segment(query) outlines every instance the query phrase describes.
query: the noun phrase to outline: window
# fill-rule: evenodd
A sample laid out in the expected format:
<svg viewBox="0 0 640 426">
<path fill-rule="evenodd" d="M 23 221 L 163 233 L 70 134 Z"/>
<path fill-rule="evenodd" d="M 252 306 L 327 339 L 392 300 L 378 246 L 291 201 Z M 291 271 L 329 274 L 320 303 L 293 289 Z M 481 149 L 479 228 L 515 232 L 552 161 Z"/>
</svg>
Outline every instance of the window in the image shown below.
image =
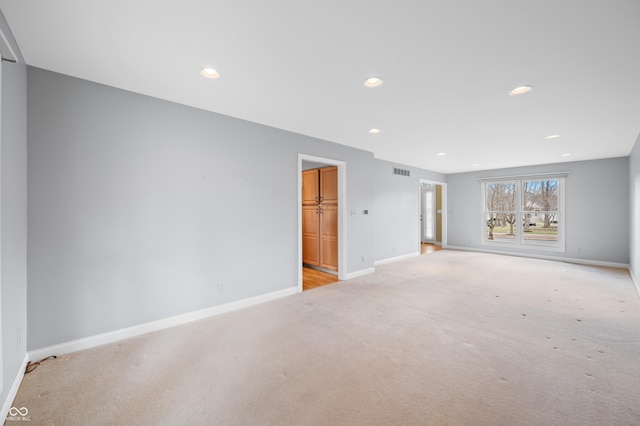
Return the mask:
<svg viewBox="0 0 640 426">
<path fill-rule="evenodd" d="M 564 218 L 563 199 L 564 177 L 548 177 L 542 176 L 502 180 L 486 180 L 482 182 L 483 215 L 482 219 L 483 235 L 483 244 L 510 245 L 525 248 L 560 251 L 564 251 Z"/>
</svg>

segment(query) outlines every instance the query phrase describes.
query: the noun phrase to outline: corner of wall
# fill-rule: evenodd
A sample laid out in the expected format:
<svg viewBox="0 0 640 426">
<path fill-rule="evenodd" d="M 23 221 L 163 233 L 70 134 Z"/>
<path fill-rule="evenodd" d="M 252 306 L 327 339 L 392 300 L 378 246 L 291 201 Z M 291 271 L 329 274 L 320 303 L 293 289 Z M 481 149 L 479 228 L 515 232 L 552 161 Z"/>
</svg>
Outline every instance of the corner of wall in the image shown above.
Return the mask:
<svg viewBox="0 0 640 426">
<path fill-rule="evenodd" d="M 16 42 L 4 17 L 0 11 L 0 52 L 12 62 L 2 61 L 0 83 L 1 100 L 0 119 L 1 124 L 0 143 L 1 156 L 0 160 L 1 192 L 0 211 L 2 230 L 0 237 L 1 252 L 0 256 L 1 270 L 0 288 L 1 298 L 2 321 L 0 325 L 2 330 L 0 392 L 2 404 L 0 415 L 4 422 L 24 376 L 24 370 L 28 361 L 24 334 L 26 330 L 26 223 L 27 219 L 26 200 L 27 185 L 26 168 L 27 125 L 26 121 L 27 107 L 26 66 Z"/>
<path fill-rule="evenodd" d="M 635 288 L 639 298 L 640 296 L 640 280 L 635 274 L 630 265 L 629 268 L 629 273 L 632 281 L 635 287 Z"/>
<path fill-rule="evenodd" d="M 8 391 L 2 406 L 0 409 L 0 419 L 6 419 L 8 415 L 19 389 L 22 382 L 29 359 L 28 354 L 25 354 L 24 358 L 11 386 Z"/>
<path fill-rule="evenodd" d="M 640 269 L 640 263 L 638 260 L 638 253 L 640 253 L 640 223 L 638 223 L 638 218 L 640 214 L 640 135 L 639 135 L 629 155 L 629 192 L 628 196 L 629 202 L 629 272 L 640 296 L 640 279 L 636 274 Z"/>
</svg>

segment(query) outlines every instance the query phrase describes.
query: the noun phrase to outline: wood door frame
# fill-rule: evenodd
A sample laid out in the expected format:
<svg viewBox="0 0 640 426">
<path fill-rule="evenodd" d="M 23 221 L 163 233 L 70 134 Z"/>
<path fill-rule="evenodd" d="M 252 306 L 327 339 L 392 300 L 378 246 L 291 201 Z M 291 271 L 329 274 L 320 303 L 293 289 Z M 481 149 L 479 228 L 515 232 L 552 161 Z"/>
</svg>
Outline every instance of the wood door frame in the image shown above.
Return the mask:
<svg viewBox="0 0 640 426">
<path fill-rule="evenodd" d="M 447 214 L 448 210 L 447 205 L 447 183 L 443 182 L 426 179 L 418 179 L 418 215 L 419 231 L 417 237 L 417 243 L 418 253 L 422 252 L 421 251 L 421 225 L 420 221 L 421 205 L 421 196 L 422 198 L 421 189 L 421 183 L 428 183 L 434 185 L 440 185 L 442 188 L 442 239 L 441 243 L 443 248 L 447 248 Z"/>
<path fill-rule="evenodd" d="M 297 227 L 298 237 L 298 254 L 297 258 L 298 276 L 298 292 L 303 292 L 302 267 L 302 162 L 307 161 L 317 163 L 325 164 L 329 166 L 337 166 L 338 172 L 338 277 L 341 281 L 346 279 L 346 249 L 347 233 L 346 226 L 347 222 L 346 209 L 347 202 L 346 189 L 346 162 L 338 160 L 306 154 L 298 153 L 298 172 L 297 176 L 298 186 L 298 201 L 297 205 L 298 213 L 298 223 Z"/>
</svg>

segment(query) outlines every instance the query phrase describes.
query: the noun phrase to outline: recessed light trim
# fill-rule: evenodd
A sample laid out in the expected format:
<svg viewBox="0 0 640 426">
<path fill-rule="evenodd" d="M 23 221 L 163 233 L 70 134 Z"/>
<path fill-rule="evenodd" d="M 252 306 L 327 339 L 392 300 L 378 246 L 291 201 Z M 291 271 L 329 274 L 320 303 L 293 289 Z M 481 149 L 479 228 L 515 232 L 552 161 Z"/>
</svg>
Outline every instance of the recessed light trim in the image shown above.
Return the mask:
<svg viewBox="0 0 640 426">
<path fill-rule="evenodd" d="M 444 156 L 448 155 L 444 152 L 440 152 L 440 153 L 435 154 L 438 156 Z"/>
<path fill-rule="evenodd" d="M 560 135 L 558 134 L 552 134 L 544 137 L 546 138 L 544 139 L 555 139 L 560 137 Z"/>
<path fill-rule="evenodd" d="M 380 86 L 383 84 L 383 80 L 381 78 L 377 77 L 371 77 L 366 79 L 363 83 L 364 86 L 368 88 L 375 88 Z"/>
<path fill-rule="evenodd" d="M 381 130 L 377 128 L 373 128 L 368 131 L 371 134 L 377 134 L 381 132 Z"/>
<path fill-rule="evenodd" d="M 200 74 L 204 77 L 208 79 L 219 79 L 221 78 L 221 74 L 215 69 L 210 67 L 205 67 L 200 69 Z"/>
<path fill-rule="evenodd" d="M 519 95 L 531 92 L 533 90 L 533 86 L 531 85 L 523 85 L 514 88 L 508 92 L 512 96 L 514 96 Z"/>
<path fill-rule="evenodd" d="M 565 153 L 560 155 L 563 157 L 568 157 L 572 155 L 569 153 Z"/>
</svg>

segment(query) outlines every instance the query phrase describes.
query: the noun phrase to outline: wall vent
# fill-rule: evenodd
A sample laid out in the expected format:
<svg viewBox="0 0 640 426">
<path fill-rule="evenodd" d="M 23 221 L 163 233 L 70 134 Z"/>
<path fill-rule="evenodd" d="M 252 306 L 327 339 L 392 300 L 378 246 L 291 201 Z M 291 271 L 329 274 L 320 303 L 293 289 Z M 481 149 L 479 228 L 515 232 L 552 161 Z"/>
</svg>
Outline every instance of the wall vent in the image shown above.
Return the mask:
<svg viewBox="0 0 640 426">
<path fill-rule="evenodd" d="M 394 166 L 393 170 L 393 174 L 403 176 L 410 176 L 410 171 L 408 170 L 396 168 Z"/>
</svg>

